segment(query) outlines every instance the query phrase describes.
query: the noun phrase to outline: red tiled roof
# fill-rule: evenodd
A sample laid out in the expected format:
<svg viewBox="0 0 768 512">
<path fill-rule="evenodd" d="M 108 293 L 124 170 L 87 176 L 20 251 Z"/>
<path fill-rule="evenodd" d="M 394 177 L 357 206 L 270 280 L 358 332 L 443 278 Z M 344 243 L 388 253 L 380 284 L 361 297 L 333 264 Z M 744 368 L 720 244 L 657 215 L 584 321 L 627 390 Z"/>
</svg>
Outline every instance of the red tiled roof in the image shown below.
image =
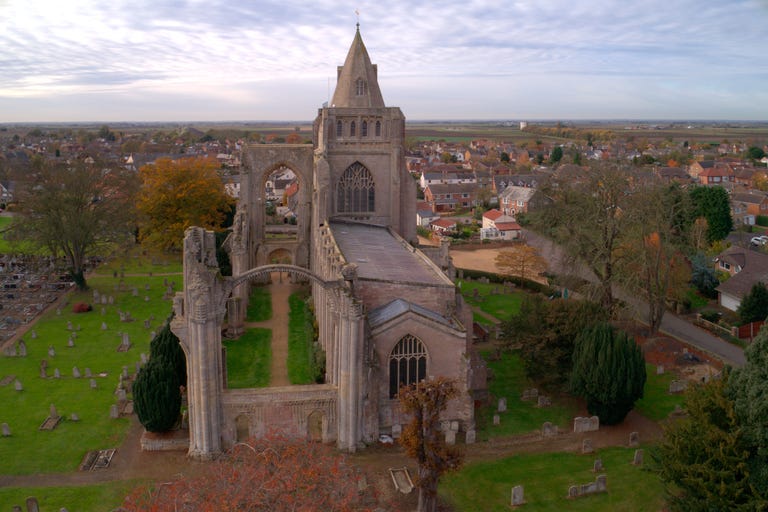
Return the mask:
<svg viewBox="0 0 768 512">
<path fill-rule="evenodd" d="M 483 214 L 483 217 L 488 219 L 491 220 L 495 220 L 502 216 L 503 214 L 502 212 L 497 209 L 491 209 Z"/>
<path fill-rule="evenodd" d="M 511 231 L 520 230 L 521 226 L 515 222 L 503 222 L 501 223 L 496 223 L 495 226 L 497 230 L 502 231 Z"/>
</svg>

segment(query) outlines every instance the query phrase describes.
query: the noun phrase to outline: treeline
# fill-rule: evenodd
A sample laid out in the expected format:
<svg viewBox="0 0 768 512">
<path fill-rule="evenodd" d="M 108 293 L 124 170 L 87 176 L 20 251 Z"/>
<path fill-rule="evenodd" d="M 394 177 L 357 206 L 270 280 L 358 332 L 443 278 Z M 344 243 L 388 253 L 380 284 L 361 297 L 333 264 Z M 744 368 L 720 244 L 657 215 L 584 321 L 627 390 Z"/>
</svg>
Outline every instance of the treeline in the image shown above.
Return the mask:
<svg viewBox="0 0 768 512">
<path fill-rule="evenodd" d="M 614 132 L 610 130 L 584 129 L 573 127 L 568 127 L 559 123 L 555 126 L 528 125 L 523 131 L 540 135 L 581 141 L 585 141 L 590 145 L 595 142 L 609 142 L 615 140 L 615 136 Z"/>
</svg>

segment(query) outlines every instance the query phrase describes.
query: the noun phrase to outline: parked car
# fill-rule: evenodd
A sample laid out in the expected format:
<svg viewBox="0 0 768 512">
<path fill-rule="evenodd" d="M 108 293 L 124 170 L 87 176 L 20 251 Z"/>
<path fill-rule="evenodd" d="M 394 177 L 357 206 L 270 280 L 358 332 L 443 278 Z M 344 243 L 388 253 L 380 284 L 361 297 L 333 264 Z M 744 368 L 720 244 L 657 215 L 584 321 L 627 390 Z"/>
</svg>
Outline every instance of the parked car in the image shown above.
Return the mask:
<svg viewBox="0 0 768 512">
<path fill-rule="evenodd" d="M 750 243 L 753 245 L 766 245 L 767 242 L 768 244 L 768 235 L 762 235 L 760 236 L 756 236 L 751 238 Z"/>
</svg>

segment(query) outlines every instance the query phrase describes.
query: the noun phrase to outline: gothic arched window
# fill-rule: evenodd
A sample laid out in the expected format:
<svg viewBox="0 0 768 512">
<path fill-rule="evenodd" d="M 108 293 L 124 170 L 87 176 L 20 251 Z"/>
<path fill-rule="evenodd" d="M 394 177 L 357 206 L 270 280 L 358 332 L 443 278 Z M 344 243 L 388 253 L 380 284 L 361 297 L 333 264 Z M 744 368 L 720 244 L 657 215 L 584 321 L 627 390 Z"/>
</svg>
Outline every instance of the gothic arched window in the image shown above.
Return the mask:
<svg viewBox="0 0 768 512">
<path fill-rule="evenodd" d="M 362 96 L 366 94 L 366 82 L 362 78 L 358 78 L 355 83 L 356 87 L 356 95 L 358 96 Z"/>
<path fill-rule="evenodd" d="M 390 398 L 396 398 L 398 392 L 401 386 L 408 385 L 422 381 L 426 378 L 426 369 L 427 355 L 425 347 L 419 339 L 409 334 L 400 339 L 391 352 L 389 362 L 389 392 Z"/>
<path fill-rule="evenodd" d="M 336 135 L 337 137 L 341 137 L 343 133 L 343 124 L 341 120 L 338 120 L 336 124 Z"/>
<path fill-rule="evenodd" d="M 361 137 L 367 137 L 368 135 L 368 126 L 367 121 L 363 120 L 361 124 Z"/>
<path fill-rule="evenodd" d="M 381 136 L 381 123 L 380 121 L 376 121 L 375 126 L 375 136 L 377 137 Z"/>
<path fill-rule="evenodd" d="M 356 162 L 348 167 L 340 178 L 337 185 L 337 211 L 341 213 L 373 212 L 375 209 L 375 186 L 373 178 L 369 170 L 358 162 Z"/>
<path fill-rule="evenodd" d="M 352 121 L 350 124 L 350 136 L 355 136 L 356 134 L 356 125 L 355 121 Z"/>
</svg>

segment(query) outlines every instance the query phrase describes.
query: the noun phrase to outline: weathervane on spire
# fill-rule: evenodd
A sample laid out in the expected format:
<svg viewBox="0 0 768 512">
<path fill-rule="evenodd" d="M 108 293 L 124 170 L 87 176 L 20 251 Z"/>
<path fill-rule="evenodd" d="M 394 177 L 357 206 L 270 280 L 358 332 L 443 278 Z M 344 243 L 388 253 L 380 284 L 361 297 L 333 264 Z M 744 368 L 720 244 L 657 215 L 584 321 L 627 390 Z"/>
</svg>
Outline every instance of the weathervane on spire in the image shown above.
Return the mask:
<svg viewBox="0 0 768 512">
<path fill-rule="evenodd" d="M 356 26 L 359 31 L 360 22 L 359 24 L 359 22 L 360 14 L 358 9 L 354 9 L 356 10 L 354 11 L 356 15 L 357 21 Z"/>
</svg>

